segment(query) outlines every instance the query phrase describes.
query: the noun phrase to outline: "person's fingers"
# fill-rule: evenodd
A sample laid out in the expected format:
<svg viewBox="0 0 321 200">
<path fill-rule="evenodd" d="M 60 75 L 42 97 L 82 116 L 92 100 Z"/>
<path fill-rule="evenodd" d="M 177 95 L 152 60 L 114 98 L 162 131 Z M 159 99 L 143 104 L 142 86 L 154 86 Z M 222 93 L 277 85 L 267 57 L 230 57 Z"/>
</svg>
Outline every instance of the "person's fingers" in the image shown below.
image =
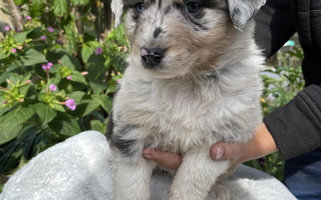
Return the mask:
<svg viewBox="0 0 321 200">
<path fill-rule="evenodd" d="M 219 143 L 212 145 L 210 149 L 210 156 L 213 160 L 220 161 L 227 161 L 227 160 L 231 161 L 231 165 L 235 165 L 241 163 L 242 161 L 242 156 L 244 149 L 242 151 L 242 144 L 234 143 L 233 144 L 229 143 Z"/>
<path fill-rule="evenodd" d="M 231 159 L 229 154 L 228 152 L 228 148 L 230 148 L 223 143 L 218 143 L 213 145 L 212 145 L 210 149 L 210 156 L 213 160 L 222 161 L 229 160 Z"/>
<path fill-rule="evenodd" d="M 170 153 L 157 150 L 149 149 L 145 149 L 142 154 L 143 154 L 144 157 L 164 166 L 171 169 L 178 169 L 182 162 L 182 157 L 179 155 L 175 155 Z"/>
</svg>

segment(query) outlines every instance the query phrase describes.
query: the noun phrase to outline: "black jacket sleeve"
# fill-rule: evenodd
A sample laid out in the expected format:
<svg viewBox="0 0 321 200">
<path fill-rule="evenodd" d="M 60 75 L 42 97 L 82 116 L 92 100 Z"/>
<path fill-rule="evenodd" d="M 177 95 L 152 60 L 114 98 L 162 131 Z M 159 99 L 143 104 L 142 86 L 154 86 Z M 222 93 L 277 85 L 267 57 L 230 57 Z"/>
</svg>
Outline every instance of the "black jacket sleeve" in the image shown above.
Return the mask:
<svg viewBox="0 0 321 200">
<path fill-rule="evenodd" d="M 257 14 L 255 17 L 257 23 L 255 37 L 258 44 L 264 51 L 265 56 L 268 57 L 272 55 L 297 31 L 299 35 L 300 42 L 305 54 L 302 64 L 302 69 L 305 80 L 306 86 L 309 86 L 301 92 L 291 101 L 287 105 L 276 110 L 272 113 L 264 118 L 264 122 L 271 133 L 284 159 L 288 159 L 321 147 L 321 87 L 315 86 L 321 84 L 321 17 L 321 0 L 267 0 L 267 2 Z"/>
<path fill-rule="evenodd" d="M 316 149 L 321 146 L 321 86 L 311 85 L 302 91 L 284 107 L 279 108 L 264 118 L 264 122 L 275 140 L 275 141 L 280 152 L 284 159 L 288 159 L 302 154 Z"/>
<path fill-rule="evenodd" d="M 293 24 L 291 5 L 291 0 L 268 0 L 266 3 L 258 12 L 254 17 L 256 22 L 255 35 L 255 39 L 258 46 L 262 49 L 264 54 L 267 58 L 271 56 L 281 48 L 293 35 L 296 31 L 294 22 Z"/>
</svg>

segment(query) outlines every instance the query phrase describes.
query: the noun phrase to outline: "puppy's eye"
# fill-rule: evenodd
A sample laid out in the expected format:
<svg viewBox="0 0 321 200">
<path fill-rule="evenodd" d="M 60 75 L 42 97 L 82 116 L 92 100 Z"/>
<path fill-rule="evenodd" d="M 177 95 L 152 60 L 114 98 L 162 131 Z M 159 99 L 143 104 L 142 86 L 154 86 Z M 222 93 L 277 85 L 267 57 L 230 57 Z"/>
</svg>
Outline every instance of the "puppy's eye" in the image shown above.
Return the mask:
<svg viewBox="0 0 321 200">
<path fill-rule="evenodd" d="M 187 11 L 191 13 L 195 13 L 199 11 L 202 7 L 199 3 L 195 2 L 191 2 L 187 3 L 186 7 Z"/>
<path fill-rule="evenodd" d="M 135 10 L 137 13 L 141 13 L 145 10 L 145 6 L 144 3 L 140 2 L 141 3 L 137 3 L 135 6 Z"/>
</svg>

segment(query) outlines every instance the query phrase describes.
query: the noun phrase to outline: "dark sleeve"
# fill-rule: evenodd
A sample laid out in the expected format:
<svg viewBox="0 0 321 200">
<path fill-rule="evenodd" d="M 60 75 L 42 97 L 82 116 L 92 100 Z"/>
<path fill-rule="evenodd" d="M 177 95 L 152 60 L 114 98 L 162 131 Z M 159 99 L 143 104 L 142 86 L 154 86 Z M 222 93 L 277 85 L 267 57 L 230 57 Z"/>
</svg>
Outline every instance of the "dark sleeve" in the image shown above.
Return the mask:
<svg viewBox="0 0 321 200">
<path fill-rule="evenodd" d="M 307 86 L 312 84 L 319 85 L 321 84 L 321 22 L 321 0 L 293 0 L 293 5 L 292 5 L 294 20 L 298 33 L 301 46 L 304 52 L 304 56 L 302 64 L 302 70 L 306 85 Z"/>
<path fill-rule="evenodd" d="M 316 149 L 321 146 L 321 86 L 311 85 L 302 91 L 284 107 L 279 108 L 264 118 L 264 122 L 272 135 L 281 154 L 284 159 L 288 159 L 302 154 Z"/>
<path fill-rule="evenodd" d="M 295 26 L 293 22 L 293 19 L 291 11 L 291 0 L 267 0 L 266 4 L 258 11 L 254 18 L 256 22 L 255 35 L 255 40 L 259 47 L 263 50 L 264 54 L 267 58 L 271 56 L 276 52 L 292 37 L 296 30 Z"/>
</svg>

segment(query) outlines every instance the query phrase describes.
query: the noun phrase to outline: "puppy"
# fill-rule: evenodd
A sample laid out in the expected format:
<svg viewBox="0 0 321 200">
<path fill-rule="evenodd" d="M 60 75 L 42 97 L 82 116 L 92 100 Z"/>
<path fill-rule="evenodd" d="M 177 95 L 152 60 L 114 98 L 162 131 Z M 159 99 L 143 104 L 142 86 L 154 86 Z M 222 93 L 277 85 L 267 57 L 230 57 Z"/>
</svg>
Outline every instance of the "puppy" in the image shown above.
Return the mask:
<svg viewBox="0 0 321 200">
<path fill-rule="evenodd" d="M 121 23 L 121 17 L 126 13 L 126 22 L 127 34 L 131 47 L 131 52 L 127 60 L 128 66 L 124 74 L 124 78 L 114 101 L 110 130 L 108 134 L 109 140 L 117 158 L 117 165 L 115 183 L 115 200 L 146 200 L 150 198 L 149 185 L 152 172 L 157 164 L 142 157 L 142 151 L 146 148 L 153 148 L 183 155 L 183 163 L 177 171 L 172 184 L 170 200 L 200 200 L 205 199 L 218 177 L 226 172 L 229 167 L 229 161 L 219 162 L 211 160 L 209 153 L 210 145 L 219 142 L 245 142 L 250 139 L 254 130 L 261 121 L 260 104 L 259 100 L 262 86 L 259 75 L 264 60 L 253 39 L 254 22 L 251 18 L 260 7 L 264 4 L 266 0 L 112 0 L 112 8 L 116 17 L 116 24 Z"/>
</svg>

